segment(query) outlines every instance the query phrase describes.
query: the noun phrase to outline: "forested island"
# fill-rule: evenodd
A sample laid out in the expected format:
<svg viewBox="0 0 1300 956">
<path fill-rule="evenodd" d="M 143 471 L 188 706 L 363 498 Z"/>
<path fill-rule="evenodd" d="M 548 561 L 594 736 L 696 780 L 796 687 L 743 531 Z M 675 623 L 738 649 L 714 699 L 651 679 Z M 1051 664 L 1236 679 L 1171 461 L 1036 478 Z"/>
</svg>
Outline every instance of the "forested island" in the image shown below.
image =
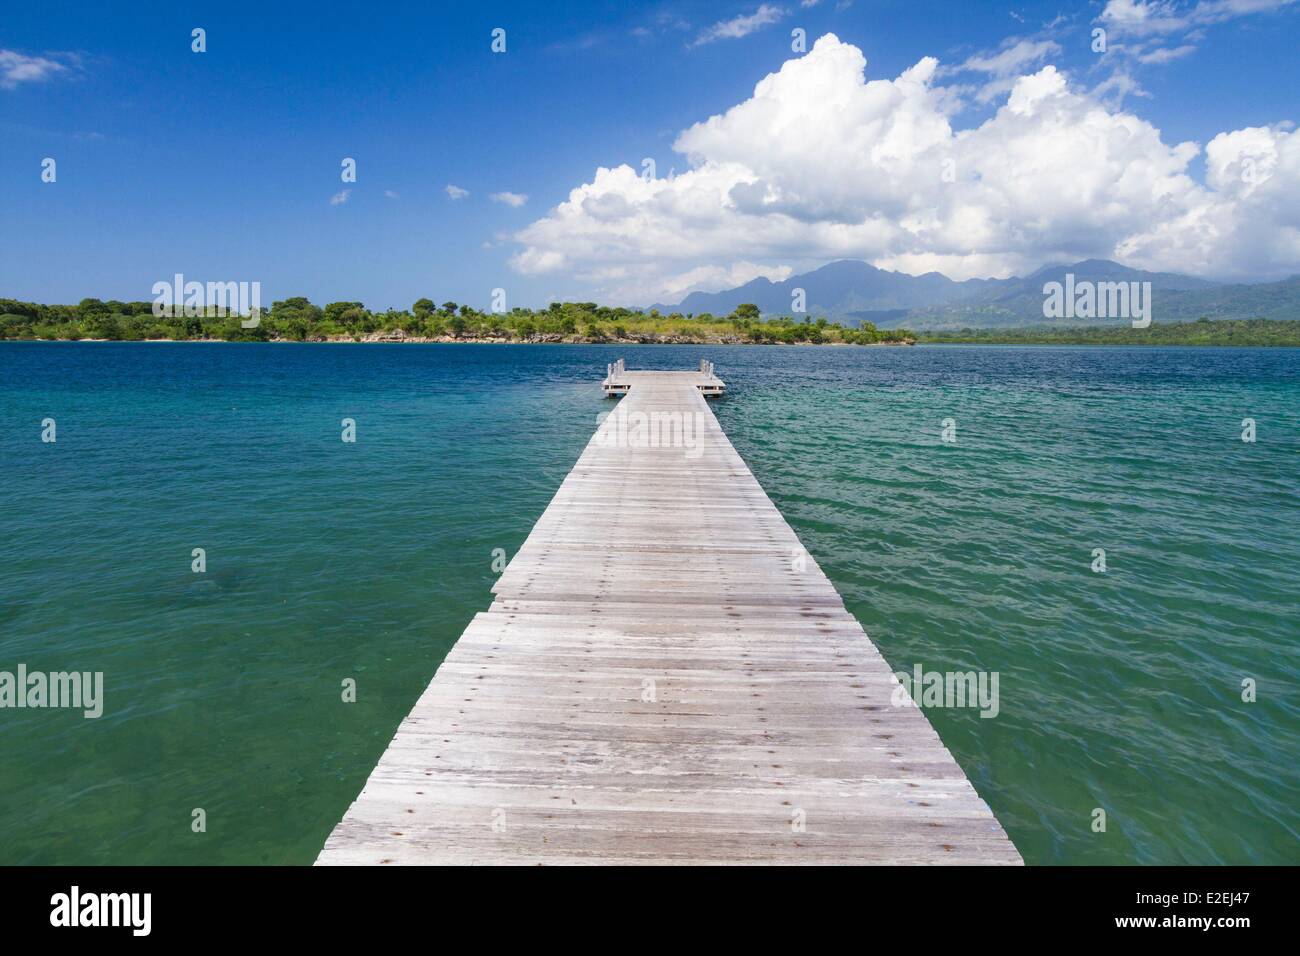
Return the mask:
<svg viewBox="0 0 1300 956">
<path fill-rule="evenodd" d="M 962 344 L 1300 346 L 1300 321 L 1263 318 L 1160 323 L 1138 330 L 1128 324 L 1063 327 L 1042 326 L 923 332 L 877 328 L 867 321 L 854 328 L 823 318 L 780 316 L 763 318 L 755 304 L 741 304 L 727 316 L 599 306 L 591 302 L 553 303 L 545 309 L 516 308 L 504 313 L 485 312 L 468 305 L 420 299 L 408 310 L 372 311 L 359 302 L 333 302 L 321 308 L 302 296 L 274 302 L 269 310 L 263 310 L 255 327 L 237 314 L 183 314 L 155 316 L 152 302 L 84 299 L 76 305 L 50 305 L 0 298 L 0 340 L 375 342 L 658 344 Z"/>
<path fill-rule="evenodd" d="M 944 344 L 1133 345 L 1275 346 L 1300 346 L 1300 320 L 1266 319 L 1262 318 L 1213 320 L 1201 318 L 1192 322 L 1161 323 L 1153 322 L 1146 328 L 1137 329 L 1128 324 L 1100 326 L 1059 328 L 1042 326 L 1014 328 L 964 329 L 959 331 L 923 332 L 916 335 L 919 342 Z"/>
<path fill-rule="evenodd" d="M 506 312 L 486 312 L 450 301 L 438 305 L 424 297 L 405 310 L 372 311 L 359 302 L 333 302 L 321 308 L 302 296 L 274 302 L 255 325 L 236 314 L 218 315 L 210 308 L 198 314 L 155 315 L 153 303 L 84 299 L 77 305 L 47 305 L 0 298 L 0 339 L 145 341 L 150 340 L 334 342 L 466 342 L 672 344 L 912 344 L 916 337 L 907 330 L 880 330 L 868 322 L 853 329 L 823 318 L 761 317 L 757 305 L 741 304 L 729 315 L 668 313 L 601 306 L 591 302 L 554 303 L 542 310 L 516 308 Z"/>
</svg>

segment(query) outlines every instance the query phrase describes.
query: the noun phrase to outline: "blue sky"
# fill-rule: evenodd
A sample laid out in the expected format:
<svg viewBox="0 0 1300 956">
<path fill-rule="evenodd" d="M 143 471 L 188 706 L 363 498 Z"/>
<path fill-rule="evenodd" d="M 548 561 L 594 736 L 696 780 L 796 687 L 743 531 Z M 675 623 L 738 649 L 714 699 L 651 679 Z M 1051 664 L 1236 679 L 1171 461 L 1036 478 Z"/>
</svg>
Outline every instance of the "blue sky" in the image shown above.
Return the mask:
<svg viewBox="0 0 1300 956">
<path fill-rule="evenodd" d="M 129 15 L 106 4 L 9 4 L 0 29 L 0 296 L 73 303 L 85 296 L 150 300 L 152 284 L 180 271 L 197 280 L 258 280 L 265 300 L 300 294 L 319 302 L 356 298 L 375 308 L 404 307 L 424 295 L 487 306 L 493 287 L 506 288 L 510 305 L 539 305 L 554 297 L 641 304 L 762 274 L 778 277 L 848 255 L 911 272 L 934 268 L 959 276 L 1027 270 L 1036 258 L 1105 253 L 1139 264 L 1238 279 L 1295 274 L 1294 139 L 1287 123 L 1300 119 L 1300 4 L 1231 0 L 1169 5 L 1034 3 L 1014 5 L 792 0 L 786 3 L 651 4 L 583 3 L 442 5 L 137 4 Z M 1047 67 L 1063 76 L 1037 74 L 1060 104 L 1050 118 L 1031 105 L 1036 130 L 986 126 L 979 155 L 992 155 L 1013 136 L 1074 137 L 1063 124 L 1089 125 L 1089 103 L 1104 111 L 1109 131 L 1068 151 L 1110 153 L 1130 114 L 1155 130 L 1160 150 L 1146 137 L 1080 203 L 1039 208 L 966 158 L 952 197 L 932 198 L 915 173 L 962 149 L 963 130 L 977 130 L 1006 105 L 1010 84 Z M 910 173 L 873 148 L 874 98 L 852 80 L 856 51 L 866 58 L 866 80 L 894 80 L 926 57 L 937 58 L 928 101 L 945 115 L 953 136 L 905 143 Z M 772 111 L 742 111 L 716 135 L 700 130 L 692 158 L 672 148 L 684 130 L 752 99 L 756 83 L 802 55 L 790 48 L 793 28 L 804 28 L 823 65 L 788 77 L 782 109 L 808 112 L 810 155 L 799 160 L 800 127 L 762 128 Z M 834 119 L 878 168 L 826 154 L 817 102 L 824 83 L 856 99 Z M 1219 164 L 1232 177 L 1257 158 L 1267 181 L 1250 195 L 1207 185 L 1206 144 L 1223 132 L 1269 129 L 1223 143 Z M 701 170 L 648 193 L 625 181 L 596 184 L 597 167 L 640 169 L 649 156 L 661 177 Z M 894 133 L 938 115 L 903 97 L 883 121 Z M 1133 194 L 1133 176 L 1153 154 L 1186 170 L 1164 170 Z M 591 204 L 568 213 L 552 210 L 585 184 Z M 1090 30 L 1108 27 L 1109 53 L 1090 51 Z M 340 181 L 342 158 L 356 158 L 357 183 Z M 1025 194 L 1060 191 L 1023 173 Z M 506 54 L 491 53 L 491 30 L 506 29 Z M 191 52 L 192 28 L 206 29 L 207 52 Z M 57 161 L 57 182 L 40 181 L 45 156 Z M 528 198 L 518 206 L 489 198 L 505 192 Z M 1197 155 L 1177 157 L 1175 145 L 1197 143 Z M 1106 211 L 1107 196 L 1126 192 L 1123 206 Z M 733 207 L 747 195 L 754 201 L 742 220 Z M 469 192 L 453 201 L 449 183 Z M 891 223 L 929 221 L 900 231 Z"/>
</svg>

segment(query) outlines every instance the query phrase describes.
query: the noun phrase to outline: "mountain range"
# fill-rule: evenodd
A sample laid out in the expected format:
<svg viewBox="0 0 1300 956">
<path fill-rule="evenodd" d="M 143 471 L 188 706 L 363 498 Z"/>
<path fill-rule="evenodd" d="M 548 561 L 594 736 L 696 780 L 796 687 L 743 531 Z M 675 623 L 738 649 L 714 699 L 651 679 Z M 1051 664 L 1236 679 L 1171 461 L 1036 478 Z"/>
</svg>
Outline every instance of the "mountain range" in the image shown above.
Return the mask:
<svg viewBox="0 0 1300 956">
<path fill-rule="evenodd" d="M 936 271 L 917 276 L 880 269 L 858 260 L 838 260 L 812 271 L 777 282 L 760 277 L 735 288 L 718 292 L 692 292 L 675 305 L 651 306 L 661 312 L 729 314 L 741 303 L 754 303 L 765 316 L 790 315 L 796 289 L 804 289 L 807 316 L 828 318 L 852 326 L 869 321 L 878 327 L 929 330 L 1054 325 L 1072 326 L 1126 324 L 1130 319 L 1044 318 L 1045 283 L 1066 281 L 1066 274 L 1073 274 L 1075 282 L 1151 282 L 1152 318 L 1157 322 L 1193 321 L 1204 316 L 1213 319 L 1243 318 L 1300 319 L 1300 274 L 1279 281 L 1251 284 L 1226 284 L 1174 273 L 1152 272 L 1130 268 L 1109 260 L 1091 259 L 1079 262 L 1044 267 L 1024 278 L 952 280 Z"/>
</svg>

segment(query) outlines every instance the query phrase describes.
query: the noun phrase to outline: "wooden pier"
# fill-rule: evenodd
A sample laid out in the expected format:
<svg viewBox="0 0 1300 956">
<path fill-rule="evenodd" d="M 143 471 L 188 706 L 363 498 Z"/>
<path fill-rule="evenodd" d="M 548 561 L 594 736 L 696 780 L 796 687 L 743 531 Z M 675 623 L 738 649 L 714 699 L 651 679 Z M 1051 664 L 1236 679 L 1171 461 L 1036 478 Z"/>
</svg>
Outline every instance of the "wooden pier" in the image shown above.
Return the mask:
<svg viewBox="0 0 1300 956">
<path fill-rule="evenodd" d="M 606 378 L 601 383 L 606 398 L 620 397 L 628 393 L 634 384 L 669 375 L 674 383 L 695 385 L 705 397 L 718 397 L 725 393 L 725 383 L 715 375 L 713 363 L 706 360 L 701 360 L 698 373 L 690 372 L 676 372 L 668 373 L 648 371 L 627 371 L 625 365 L 625 360 L 621 359 L 608 365 Z"/>
<path fill-rule="evenodd" d="M 606 371 L 605 393 L 622 395 L 495 586 L 492 607 L 474 618 L 401 726 L 358 797 L 326 842 L 317 864 L 356 864 L 1021 863 L 1016 850 L 920 710 L 892 703 L 896 682 L 889 667 L 728 441 L 704 398 L 723 390 L 710 365 L 698 372 L 627 372 L 620 361 Z"/>
</svg>

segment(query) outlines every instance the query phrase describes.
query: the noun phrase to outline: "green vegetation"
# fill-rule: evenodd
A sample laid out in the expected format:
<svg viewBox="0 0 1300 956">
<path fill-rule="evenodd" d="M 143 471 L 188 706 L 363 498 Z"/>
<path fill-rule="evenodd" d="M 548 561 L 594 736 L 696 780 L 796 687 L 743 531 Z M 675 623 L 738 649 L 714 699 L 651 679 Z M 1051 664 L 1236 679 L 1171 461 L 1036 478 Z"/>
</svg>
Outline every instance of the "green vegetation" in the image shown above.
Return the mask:
<svg viewBox="0 0 1300 956">
<path fill-rule="evenodd" d="M 411 339 L 426 341 L 821 344 L 910 344 L 915 337 L 907 330 L 879 330 L 869 323 L 851 329 L 824 319 L 761 318 L 757 306 L 743 303 L 729 316 L 649 312 L 599 306 L 592 302 L 554 303 L 544 310 L 514 309 L 507 313 L 488 313 L 449 301 L 437 306 L 431 298 L 421 298 L 408 310 L 371 311 L 359 302 L 335 302 L 320 308 L 301 296 L 273 303 L 256 328 L 243 328 L 238 315 L 154 316 L 152 303 L 86 299 L 77 305 L 45 305 L 0 298 L 0 339 L 215 340 L 240 341 L 389 341 Z"/>
<path fill-rule="evenodd" d="M 77 305 L 47 305 L 0 298 L 0 339 L 42 339 L 288 341 L 382 341 L 610 343 L 801 344 L 909 344 L 913 342 L 963 344 L 1300 346 L 1300 320 L 1232 319 L 1152 324 L 1143 330 L 1124 326 L 985 328 L 915 333 L 907 330 L 879 330 L 869 322 L 853 329 L 823 318 L 761 317 L 755 304 L 739 304 L 731 315 L 661 313 L 599 306 L 592 302 L 554 303 L 542 310 L 516 308 L 507 313 L 486 313 L 465 305 L 421 298 L 408 310 L 371 311 L 359 302 L 333 302 L 321 308 L 302 296 L 275 302 L 256 328 L 243 329 L 239 315 L 154 316 L 152 303 L 86 299 Z"/>
<path fill-rule="evenodd" d="M 1240 319 L 1216 320 L 1203 317 L 1193 322 L 1173 323 L 1152 323 L 1148 328 L 1136 329 L 1128 325 L 1056 328 L 1040 326 L 1023 328 L 964 329 L 950 332 L 922 332 L 917 335 L 918 341 L 928 343 L 983 344 L 1112 345 L 1291 346 L 1300 346 L 1300 320 Z"/>
</svg>

